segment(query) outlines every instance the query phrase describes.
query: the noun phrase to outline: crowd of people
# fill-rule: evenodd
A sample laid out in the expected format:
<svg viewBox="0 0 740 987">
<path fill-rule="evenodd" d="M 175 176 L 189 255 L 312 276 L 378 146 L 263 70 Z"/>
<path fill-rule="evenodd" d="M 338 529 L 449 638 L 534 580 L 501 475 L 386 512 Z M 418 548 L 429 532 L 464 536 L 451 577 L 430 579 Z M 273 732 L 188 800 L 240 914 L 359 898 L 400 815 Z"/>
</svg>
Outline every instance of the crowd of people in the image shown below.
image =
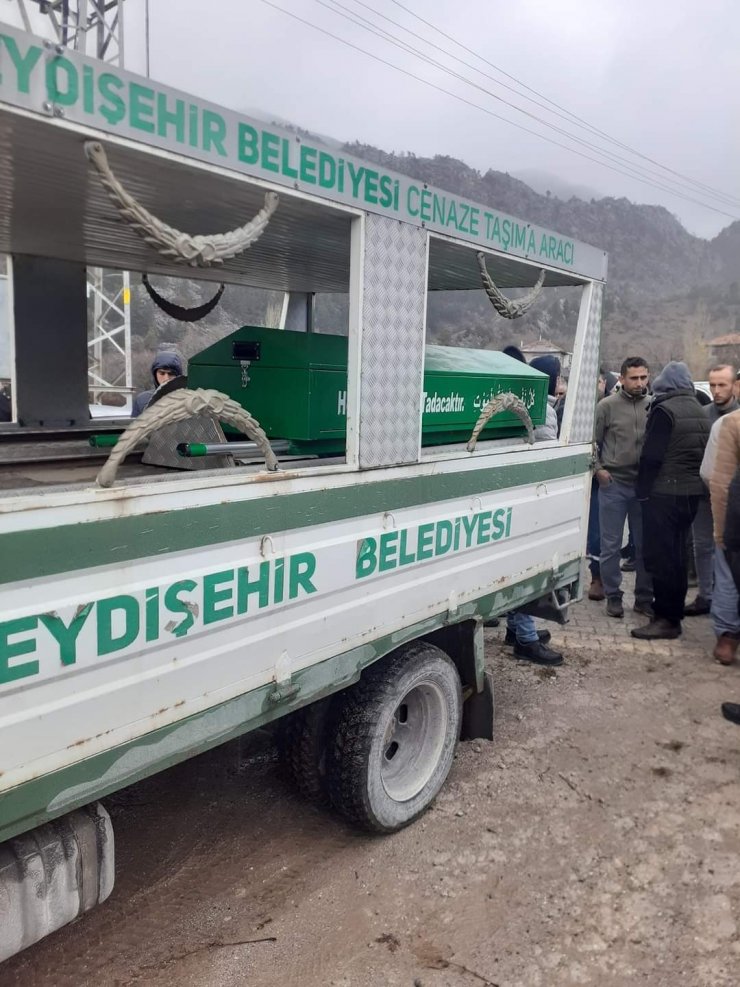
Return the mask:
<svg viewBox="0 0 740 987">
<path fill-rule="evenodd" d="M 732 365 L 716 365 L 709 373 L 710 403 L 704 406 L 698 397 L 687 365 L 671 361 L 652 381 L 646 360 L 632 356 L 623 362 L 619 377 L 602 373 L 595 421 L 594 468 L 588 541 L 591 576 L 588 599 L 605 602 L 607 616 L 623 618 L 622 571 L 635 567 L 634 610 L 648 618 L 648 622 L 631 630 L 632 637 L 645 640 L 678 638 L 685 618 L 711 614 L 715 636 L 714 657 L 722 666 L 735 663 L 740 642 L 740 375 Z M 692 543 L 698 593 L 692 602 L 686 603 L 690 562 L 687 546 Z M 723 714 L 740 725 L 740 704 L 724 703 Z M 631 565 L 622 562 L 626 530 L 629 534 Z"/>
</svg>

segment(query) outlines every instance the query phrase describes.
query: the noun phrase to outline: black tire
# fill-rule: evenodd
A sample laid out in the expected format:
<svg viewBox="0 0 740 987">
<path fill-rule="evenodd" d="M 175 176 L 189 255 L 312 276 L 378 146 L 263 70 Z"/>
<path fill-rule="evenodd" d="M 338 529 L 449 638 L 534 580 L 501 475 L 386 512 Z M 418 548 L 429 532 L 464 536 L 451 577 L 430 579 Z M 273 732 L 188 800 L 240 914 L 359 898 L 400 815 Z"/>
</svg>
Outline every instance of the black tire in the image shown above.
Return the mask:
<svg viewBox="0 0 740 987">
<path fill-rule="evenodd" d="M 409 824 L 426 810 L 440 790 L 450 770 L 461 728 L 462 700 L 460 680 L 454 665 L 447 655 L 437 647 L 417 640 L 399 649 L 385 660 L 367 671 L 359 682 L 345 693 L 332 728 L 327 767 L 328 791 L 333 806 L 354 824 L 373 832 L 386 833 L 398 830 Z"/>
<path fill-rule="evenodd" d="M 278 743 L 281 759 L 291 780 L 302 796 L 316 803 L 325 805 L 329 803 L 326 775 L 327 734 L 331 707 L 331 699 L 326 699 L 312 704 L 288 716 L 281 724 L 278 736 Z"/>
</svg>

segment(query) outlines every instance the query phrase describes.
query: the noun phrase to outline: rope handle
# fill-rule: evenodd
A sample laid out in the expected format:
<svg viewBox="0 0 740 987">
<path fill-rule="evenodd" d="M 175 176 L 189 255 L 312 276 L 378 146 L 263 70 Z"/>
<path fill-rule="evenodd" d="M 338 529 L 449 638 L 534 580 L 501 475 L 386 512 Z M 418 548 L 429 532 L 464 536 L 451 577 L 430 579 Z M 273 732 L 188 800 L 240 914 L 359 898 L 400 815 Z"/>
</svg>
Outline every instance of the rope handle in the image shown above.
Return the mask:
<svg viewBox="0 0 740 987">
<path fill-rule="evenodd" d="M 542 268 L 538 279 L 531 291 L 520 299 L 512 300 L 503 295 L 491 278 L 487 270 L 485 256 L 482 252 L 477 252 L 477 257 L 482 283 L 488 297 L 498 314 L 509 319 L 514 319 L 523 316 L 526 312 L 538 298 L 544 286 L 546 271 Z"/>
<path fill-rule="evenodd" d="M 504 392 L 490 399 L 481 411 L 480 415 L 474 427 L 466 447 L 468 452 L 473 453 L 480 433 L 492 417 L 504 411 L 511 411 L 521 420 L 527 431 L 525 441 L 530 444 L 534 444 L 534 429 L 532 421 L 526 406 L 519 397 L 510 392 Z"/>
<path fill-rule="evenodd" d="M 262 235 L 279 203 L 279 198 L 276 193 L 269 191 L 265 194 L 264 206 L 247 224 L 234 230 L 219 234 L 203 235 L 191 235 L 169 226 L 152 214 L 127 191 L 112 171 L 104 147 L 98 141 L 87 141 L 84 145 L 85 154 L 98 173 L 101 182 L 123 219 L 151 246 L 159 253 L 177 263 L 187 264 L 192 267 L 207 267 L 220 264 L 244 251 Z"/>
</svg>

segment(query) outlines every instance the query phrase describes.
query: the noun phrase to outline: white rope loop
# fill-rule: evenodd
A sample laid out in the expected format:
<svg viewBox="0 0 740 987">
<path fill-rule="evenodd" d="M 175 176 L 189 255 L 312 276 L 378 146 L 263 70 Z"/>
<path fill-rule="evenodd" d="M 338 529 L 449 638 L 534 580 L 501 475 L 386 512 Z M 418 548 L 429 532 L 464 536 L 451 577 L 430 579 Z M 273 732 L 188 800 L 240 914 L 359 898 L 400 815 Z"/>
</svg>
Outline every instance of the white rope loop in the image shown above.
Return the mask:
<svg viewBox="0 0 740 987">
<path fill-rule="evenodd" d="M 538 298 L 543 288 L 546 275 L 546 271 L 542 269 L 536 283 L 529 293 L 521 298 L 516 300 L 509 299 L 504 296 L 495 284 L 488 273 L 484 254 L 480 251 L 477 256 L 482 283 L 488 297 L 498 314 L 509 319 L 522 317 Z"/>
<path fill-rule="evenodd" d="M 105 150 L 99 142 L 89 141 L 84 143 L 85 155 L 98 172 L 101 182 L 123 219 L 158 253 L 179 264 L 186 264 L 192 267 L 208 267 L 221 264 L 246 250 L 262 235 L 279 203 L 279 198 L 276 193 L 268 191 L 265 195 L 265 204 L 252 220 L 243 226 L 225 233 L 206 235 L 191 235 L 167 225 L 152 214 L 129 193 L 115 176 L 109 164 Z"/>
<path fill-rule="evenodd" d="M 534 429 L 532 421 L 526 406 L 522 400 L 511 392 L 505 392 L 495 396 L 484 406 L 472 432 L 466 448 L 471 454 L 474 450 L 480 433 L 491 418 L 495 415 L 505 411 L 511 411 L 521 420 L 527 431 L 525 441 L 530 444 L 534 444 Z"/>
<path fill-rule="evenodd" d="M 273 472 L 279 470 L 279 463 L 270 445 L 268 438 L 256 419 L 232 398 L 215 390 L 198 389 L 192 390 L 183 388 L 172 392 L 146 408 L 124 431 L 98 474 L 96 482 L 101 487 L 110 487 L 115 480 L 118 468 L 129 452 L 143 439 L 163 426 L 205 413 L 211 414 L 244 433 L 256 444 L 265 459 L 266 468 Z"/>
</svg>

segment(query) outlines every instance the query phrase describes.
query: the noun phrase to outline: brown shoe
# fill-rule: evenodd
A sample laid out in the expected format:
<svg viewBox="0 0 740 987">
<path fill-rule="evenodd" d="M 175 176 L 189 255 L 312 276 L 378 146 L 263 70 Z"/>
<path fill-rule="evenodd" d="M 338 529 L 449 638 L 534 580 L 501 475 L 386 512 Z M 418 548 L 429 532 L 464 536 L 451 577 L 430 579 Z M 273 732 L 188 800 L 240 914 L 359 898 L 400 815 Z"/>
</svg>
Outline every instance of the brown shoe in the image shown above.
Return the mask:
<svg viewBox="0 0 740 987">
<path fill-rule="evenodd" d="M 588 591 L 588 599 L 594 601 L 603 601 L 605 598 L 605 591 L 601 579 L 598 577 L 594 577 Z"/>
<path fill-rule="evenodd" d="M 734 663 L 736 659 L 736 654 L 740 641 L 728 634 L 723 634 L 718 637 L 713 653 L 715 660 L 722 665 L 730 665 Z"/>
</svg>

